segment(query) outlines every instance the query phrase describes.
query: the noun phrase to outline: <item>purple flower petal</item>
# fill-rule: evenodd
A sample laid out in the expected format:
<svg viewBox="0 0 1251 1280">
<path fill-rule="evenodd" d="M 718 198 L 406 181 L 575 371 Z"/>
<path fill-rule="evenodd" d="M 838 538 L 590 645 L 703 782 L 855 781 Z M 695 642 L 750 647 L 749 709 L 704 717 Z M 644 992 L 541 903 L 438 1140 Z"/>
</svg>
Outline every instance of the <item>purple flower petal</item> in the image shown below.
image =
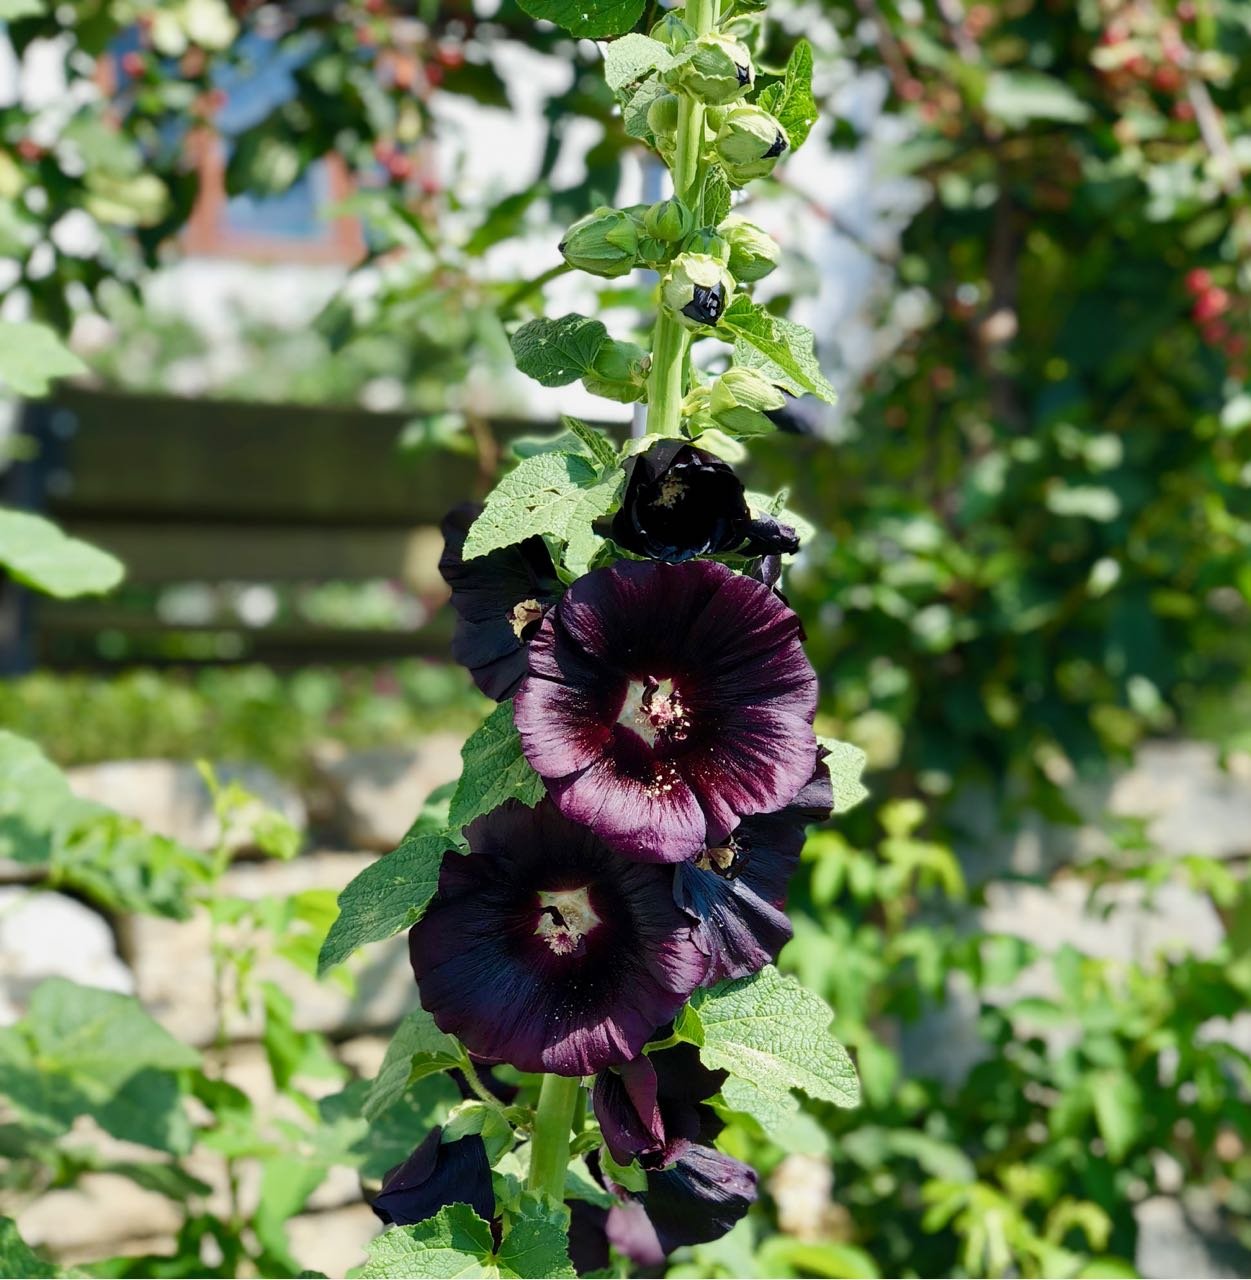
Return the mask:
<svg viewBox="0 0 1251 1280">
<path fill-rule="evenodd" d="M 442 1130 L 436 1127 L 404 1163 L 389 1172 L 372 1206 L 376 1215 L 386 1224 L 410 1225 L 433 1217 L 442 1207 L 454 1203 L 466 1203 L 488 1223 L 494 1216 L 495 1206 L 490 1167 L 482 1137 L 473 1135 L 445 1144 L 441 1143 Z"/>
<path fill-rule="evenodd" d="M 452 644 L 453 657 L 468 669 L 481 692 L 499 701 L 511 697 L 526 673 L 526 649 L 544 612 L 558 599 L 562 589 L 544 541 L 536 537 L 471 560 L 463 559 L 463 548 L 470 526 L 482 509 L 479 504 L 463 504 L 448 514 L 441 525 L 446 545 L 438 567 L 451 590 L 451 604 L 458 616 Z"/>
<path fill-rule="evenodd" d="M 547 800 L 532 809 L 511 800 L 466 828 L 470 855 L 446 859 L 438 894 L 410 935 L 410 954 L 422 1001 L 441 1029 L 460 1038 L 470 1051 L 484 1060 L 507 1062 L 525 1071 L 581 1075 L 635 1058 L 656 1028 L 672 1018 L 704 976 L 708 960 L 693 942 L 690 924 L 673 900 L 672 879 L 665 869 L 620 859 L 588 828 L 571 823 Z"/>
<path fill-rule="evenodd" d="M 767 586 L 715 562 L 623 563 L 587 574 L 571 587 L 540 627 L 530 649 L 529 675 L 516 695 L 516 720 L 525 753 L 564 814 L 589 826 L 617 852 L 639 861 L 676 862 L 727 836 L 745 816 L 778 810 L 791 802 L 812 775 L 817 749 L 812 729 L 817 690 L 816 676 L 801 648 L 798 618 Z"/>
</svg>

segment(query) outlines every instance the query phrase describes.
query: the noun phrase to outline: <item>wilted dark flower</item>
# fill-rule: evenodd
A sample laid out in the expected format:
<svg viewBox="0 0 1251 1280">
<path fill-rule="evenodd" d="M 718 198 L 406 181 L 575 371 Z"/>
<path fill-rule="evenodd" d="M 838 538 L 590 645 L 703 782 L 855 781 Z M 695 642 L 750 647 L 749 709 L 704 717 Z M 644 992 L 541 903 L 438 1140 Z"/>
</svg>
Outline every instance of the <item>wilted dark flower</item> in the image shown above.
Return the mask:
<svg viewBox="0 0 1251 1280">
<path fill-rule="evenodd" d="M 434 1216 L 442 1207 L 455 1203 L 467 1203 L 478 1216 L 489 1222 L 494 1216 L 495 1206 L 490 1167 L 482 1137 L 473 1134 L 448 1143 L 441 1143 L 442 1130 L 437 1126 L 406 1160 L 387 1174 L 372 1207 L 376 1215 L 386 1224 L 410 1225 Z"/>
<path fill-rule="evenodd" d="M 661 868 L 629 862 L 615 855 L 591 830 L 568 821 L 546 800 L 533 809 L 512 800 L 466 827 L 469 855 L 445 857 L 437 895 L 410 935 L 410 954 L 422 1002 L 442 1030 L 459 1038 L 474 1055 L 529 1071 L 581 1076 L 636 1056 L 656 1028 L 671 1019 L 703 978 L 708 961 L 692 941 L 689 923 L 673 901 L 672 878 Z"/>
<path fill-rule="evenodd" d="M 712 1108 L 704 1103 L 720 1089 L 726 1073 L 710 1071 L 701 1064 L 697 1049 L 688 1044 L 681 1044 L 604 1071 L 597 1074 L 591 1099 L 606 1147 L 618 1163 L 626 1164 L 637 1158 L 644 1169 L 660 1169 L 672 1161 L 691 1141 L 710 1143 L 722 1127 Z"/>
<path fill-rule="evenodd" d="M 512 696 L 526 671 L 526 648 L 545 612 L 558 599 L 562 589 L 545 543 L 538 536 L 466 561 L 461 553 L 470 527 L 482 508 L 480 504 L 464 504 L 452 510 L 441 523 L 445 546 L 438 570 L 451 589 L 451 604 L 458 617 L 452 644 L 453 657 L 468 669 L 479 690 L 498 701 Z"/>
<path fill-rule="evenodd" d="M 659 1267 L 669 1253 L 682 1246 L 708 1242 L 724 1236 L 746 1213 L 758 1195 L 756 1173 L 749 1166 L 712 1148 L 687 1143 L 668 1168 L 647 1173 L 647 1189 L 636 1194 L 607 1183 L 620 1199 L 611 1209 L 575 1207 L 575 1221 L 570 1240 L 571 1258 L 580 1274 L 605 1267 L 608 1243 L 641 1267 Z M 587 1161 L 595 1172 L 598 1164 L 593 1154 Z"/>
<path fill-rule="evenodd" d="M 529 674 L 517 694 L 515 716 L 525 753 L 564 815 L 589 827 L 628 859 L 675 863 L 723 841 L 745 816 L 773 811 L 790 803 L 813 775 L 817 748 L 812 726 L 816 702 L 816 676 L 802 649 L 797 616 L 765 585 L 709 560 L 683 563 L 625 562 L 587 574 L 571 586 L 531 643 Z"/>
<path fill-rule="evenodd" d="M 746 556 L 796 552 L 799 544 L 793 530 L 768 516 L 751 517 L 741 482 L 727 462 L 678 439 L 664 439 L 626 461 L 627 482 L 621 506 L 604 531 L 621 547 L 642 556 L 678 562 L 697 556 L 739 551 Z"/>
<path fill-rule="evenodd" d="M 788 806 L 776 812 L 746 818 L 720 845 L 705 850 L 676 869 L 675 900 L 697 922 L 695 938 L 710 958 L 709 982 L 748 976 L 772 961 L 792 934 L 792 927 L 783 910 L 789 880 L 798 862 L 808 824 L 829 818 L 833 797 L 829 770 L 822 759 L 809 782 Z"/>
</svg>

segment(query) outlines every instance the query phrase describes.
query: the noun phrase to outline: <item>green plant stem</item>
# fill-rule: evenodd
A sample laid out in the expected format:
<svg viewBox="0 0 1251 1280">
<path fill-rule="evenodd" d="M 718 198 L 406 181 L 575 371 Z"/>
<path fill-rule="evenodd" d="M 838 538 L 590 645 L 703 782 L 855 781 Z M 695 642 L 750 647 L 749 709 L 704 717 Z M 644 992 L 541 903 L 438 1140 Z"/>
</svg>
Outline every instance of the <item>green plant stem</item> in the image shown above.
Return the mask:
<svg viewBox="0 0 1251 1280">
<path fill-rule="evenodd" d="M 653 333 L 651 373 L 649 377 L 647 431 L 649 435 L 677 435 L 680 429 L 681 403 L 685 393 L 684 375 L 688 341 L 688 334 L 678 320 L 662 307 L 658 315 Z M 694 208 L 700 199 L 704 174 L 705 104 L 684 93 L 679 100 L 679 112 L 672 172 L 674 194 Z M 697 35 L 708 34 L 717 23 L 720 0 L 688 0 L 684 17 Z"/>
<path fill-rule="evenodd" d="M 566 1171 L 570 1156 L 570 1140 L 573 1118 L 581 1087 L 581 1078 L 546 1074 L 542 1082 L 532 1138 L 530 1166 L 527 1184 L 530 1190 L 547 1195 L 558 1203 L 563 1202 Z"/>
</svg>

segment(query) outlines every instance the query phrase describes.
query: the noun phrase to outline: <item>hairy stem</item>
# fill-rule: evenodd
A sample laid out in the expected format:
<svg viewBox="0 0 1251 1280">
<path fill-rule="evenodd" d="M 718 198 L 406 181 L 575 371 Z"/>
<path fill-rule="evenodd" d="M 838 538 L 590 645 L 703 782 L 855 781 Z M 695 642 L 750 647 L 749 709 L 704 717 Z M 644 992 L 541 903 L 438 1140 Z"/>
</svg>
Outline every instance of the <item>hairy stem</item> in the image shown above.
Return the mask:
<svg viewBox="0 0 1251 1280">
<path fill-rule="evenodd" d="M 543 1078 L 533 1132 L 528 1183 L 529 1190 L 545 1194 L 558 1203 L 563 1202 L 566 1170 L 569 1163 L 571 1129 L 581 1086 L 581 1078 L 547 1074 Z"/>
<path fill-rule="evenodd" d="M 688 339 L 686 331 L 675 318 L 662 308 L 658 315 L 653 333 L 652 366 L 648 388 L 647 434 L 677 435 L 680 427 L 681 402 L 685 394 L 684 369 Z M 687 95 L 681 95 L 672 172 L 674 194 L 692 207 L 699 201 L 704 174 L 703 159 L 706 109 L 704 104 Z M 688 0 L 684 16 L 696 35 L 707 34 L 716 25 L 720 0 Z"/>
</svg>

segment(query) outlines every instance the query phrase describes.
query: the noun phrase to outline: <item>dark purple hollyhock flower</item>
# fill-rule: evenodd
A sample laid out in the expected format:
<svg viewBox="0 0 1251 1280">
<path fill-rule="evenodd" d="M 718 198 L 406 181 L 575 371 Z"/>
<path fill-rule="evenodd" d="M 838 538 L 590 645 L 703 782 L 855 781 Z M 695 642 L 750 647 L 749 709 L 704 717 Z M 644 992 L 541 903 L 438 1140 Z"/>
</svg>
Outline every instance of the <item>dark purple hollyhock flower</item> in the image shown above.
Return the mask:
<svg viewBox="0 0 1251 1280">
<path fill-rule="evenodd" d="M 673 902 L 672 877 L 662 868 L 622 860 L 589 829 L 568 821 L 545 799 L 533 810 L 514 800 L 469 824 L 465 833 L 471 853 L 444 859 L 438 894 L 410 933 L 410 954 L 422 1002 L 442 1030 L 459 1038 L 476 1057 L 509 1063 L 524 1071 L 582 1075 L 636 1057 L 655 1029 L 672 1018 L 705 975 L 707 959 L 692 940 L 689 922 Z"/>
<path fill-rule="evenodd" d="M 587 574 L 570 587 L 530 644 L 530 674 L 517 693 L 515 718 L 525 753 L 564 815 L 588 826 L 624 857 L 651 862 L 677 862 L 721 843 L 745 816 L 777 810 L 790 803 L 812 776 L 818 750 L 812 728 L 818 682 L 800 643 L 798 618 L 769 588 L 714 561 L 674 564 L 625 562 Z"/>
<path fill-rule="evenodd" d="M 741 482 L 727 462 L 678 439 L 665 439 L 626 461 L 627 485 L 618 514 L 599 528 L 624 549 L 646 557 L 679 563 L 693 557 L 738 551 L 746 556 L 796 552 L 800 544 L 793 529 L 766 515 L 751 517 Z"/>
<path fill-rule="evenodd" d="M 811 437 L 819 435 L 823 415 L 820 401 L 814 396 L 795 397 L 783 388 L 779 388 L 785 398 L 785 403 L 780 409 L 763 411 L 779 431 Z"/>
<path fill-rule="evenodd" d="M 490 1222 L 496 1213 L 490 1167 L 482 1137 L 471 1135 L 446 1144 L 441 1143 L 441 1129 L 436 1127 L 404 1163 L 389 1172 L 372 1206 L 376 1215 L 386 1224 L 410 1225 L 432 1217 L 444 1206 L 454 1203 L 466 1203 L 483 1219 Z"/>
<path fill-rule="evenodd" d="M 672 1163 L 662 1170 L 648 1172 L 646 1189 L 637 1193 L 628 1192 L 599 1175 L 619 1201 L 607 1211 L 590 1206 L 576 1214 L 571 1237 L 571 1257 L 579 1273 L 604 1268 L 608 1243 L 641 1267 L 659 1267 L 669 1253 L 682 1246 L 710 1242 L 727 1233 L 746 1213 L 758 1195 L 755 1170 L 711 1147 L 683 1142 Z M 599 1172 L 594 1153 L 586 1159 L 593 1172 Z"/>
<path fill-rule="evenodd" d="M 791 923 L 783 911 L 788 882 L 797 865 L 808 825 L 829 818 L 834 799 L 829 771 L 822 758 L 811 779 L 790 804 L 775 813 L 747 817 L 719 846 L 708 848 L 676 869 L 674 890 L 677 903 L 696 922 L 695 939 L 711 960 L 707 983 L 751 975 L 773 960 L 792 935 Z"/>
<path fill-rule="evenodd" d="M 557 601 L 562 589 L 545 543 L 538 536 L 467 561 L 461 556 L 469 528 L 482 509 L 481 504 L 463 504 L 449 513 L 441 525 L 446 545 L 438 568 L 451 590 L 451 605 L 458 616 L 452 644 L 453 657 L 468 669 L 478 689 L 499 702 L 512 696 L 526 672 L 526 649 L 545 612 Z"/>
<path fill-rule="evenodd" d="M 697 1050 L 692 1045 L 682 1044 L 597 1073 L 591 1101 L 606 1146 L 615 1160 L 624 1165 L 637 1158 L 645 1170 L 662 1169 L 692 1142 L 710 1143 L 722 1127 L 713 1109 L 705 1104 L 720 1088 L 726 1073 L 710 1071 L 701 1064 Z"/>
</svg>

